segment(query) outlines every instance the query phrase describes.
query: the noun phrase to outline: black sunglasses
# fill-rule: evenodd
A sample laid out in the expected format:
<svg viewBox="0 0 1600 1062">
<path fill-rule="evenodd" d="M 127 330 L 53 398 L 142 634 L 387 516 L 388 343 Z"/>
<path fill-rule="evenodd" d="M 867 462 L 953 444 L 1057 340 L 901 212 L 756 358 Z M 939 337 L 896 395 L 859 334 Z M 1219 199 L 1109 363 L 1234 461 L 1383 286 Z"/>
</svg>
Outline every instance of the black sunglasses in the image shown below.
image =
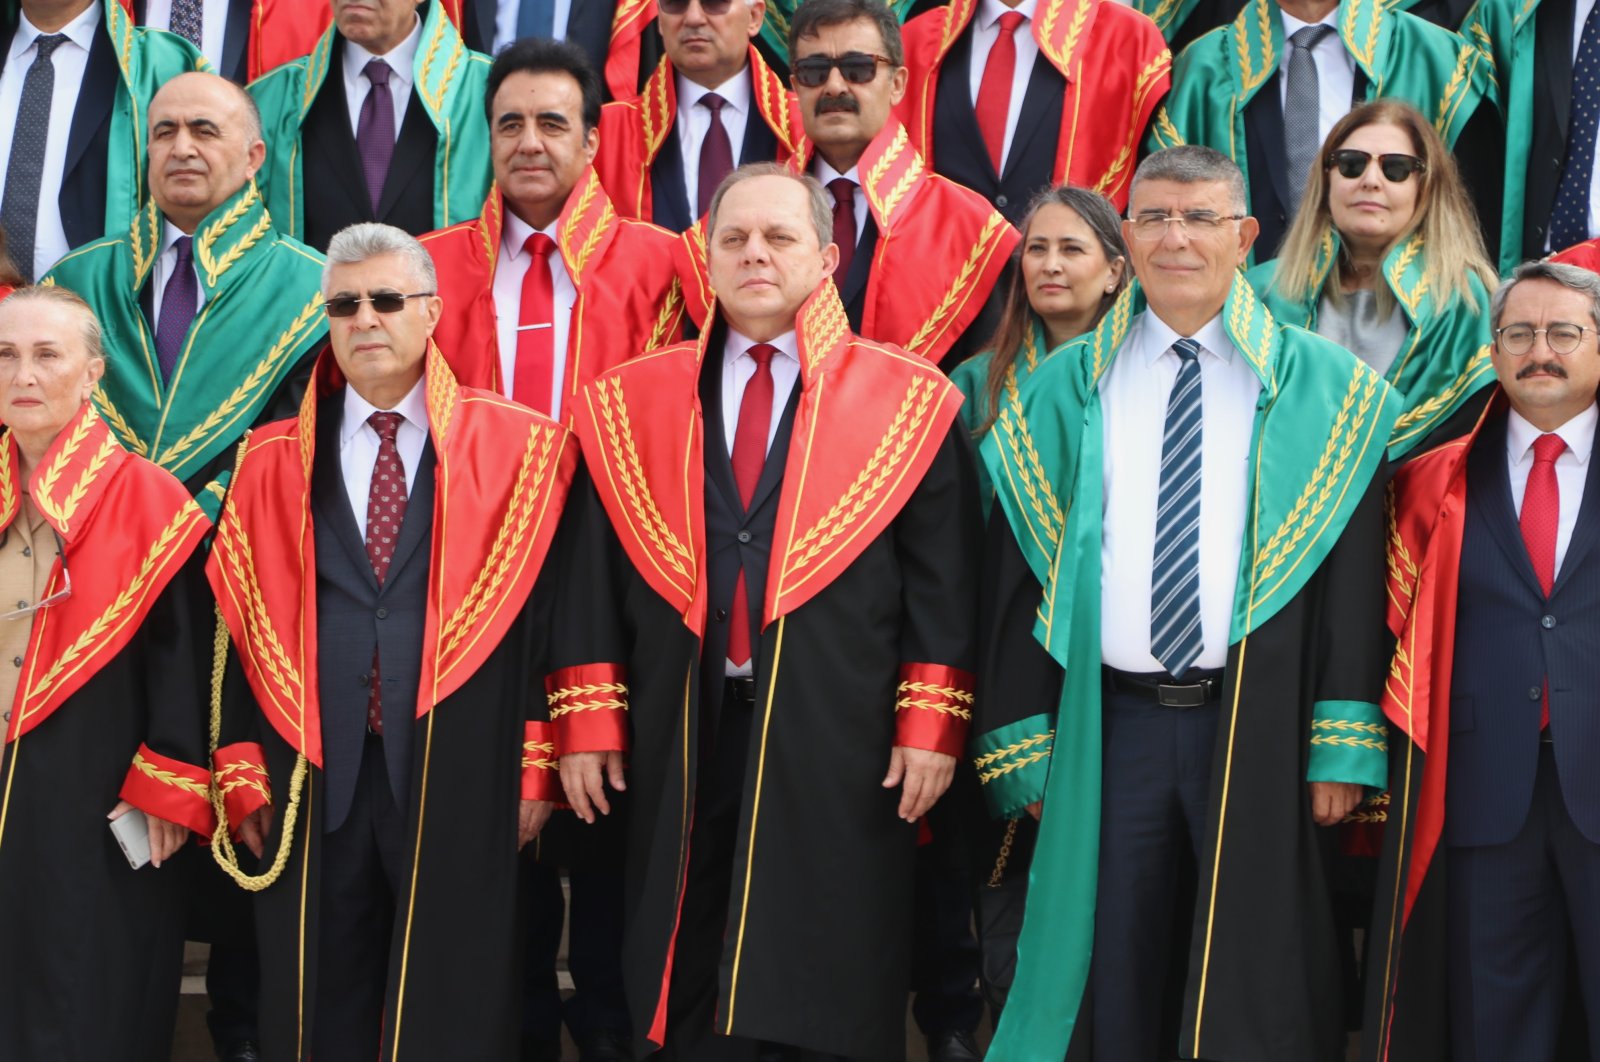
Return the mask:
<svg viewBox="0 0 1600 1062">
<path fill-rule="evenodd" d="M 690 0 L 658 0 L 658 9 L 662 13 L 674 16 L 680 16 L 688 10 Z M 708 15 L 720 15 L 726 13 L 732 5 L 733 0 L 700 0 L 700 5 L 703 12 Z"/>
<path fill-rule="evenodd" d="M 361 298 L 350 296 L 339 296 L 328 300 L 323 304 L 328 317 L 337 318 L 354 316 L 362 303 L 370 302 L 378 314 L 392 314 L 400 311 L 409 299 L 432 296 L 435 292 L 424 292 L 407 294 L 384 292 Z"/>
<path fill-rule="evenodd" d="M 1388 153 L 1377 156 L 1383 178 L 1392 183 L 1403 183 L 1414 174 L 1426 173 L 1426 163 L 1422 159 L 1412 155 L 1397 153 Z M 1334 168 L 1346 179 L 1357 179 L 1363 175 L 1374 157 L 1371 153 L 1354 149 L 1341 149 L 1329 153 L 1327 165 Z"/>
<path fill-rule="evenodd" d="M 837 66 L 846 82 L 857 84 L 867 84 L 875 78 L 878 63 L 893 66 L 893 61 L 887 57 L 869 53 L 849 52 L 839 56 L 813 55 L 807 56 L 792 63 L 791 68 L 794 79 L 800 86 L 817 89 L 826 83 L 833 68 Z"/>
</svg>

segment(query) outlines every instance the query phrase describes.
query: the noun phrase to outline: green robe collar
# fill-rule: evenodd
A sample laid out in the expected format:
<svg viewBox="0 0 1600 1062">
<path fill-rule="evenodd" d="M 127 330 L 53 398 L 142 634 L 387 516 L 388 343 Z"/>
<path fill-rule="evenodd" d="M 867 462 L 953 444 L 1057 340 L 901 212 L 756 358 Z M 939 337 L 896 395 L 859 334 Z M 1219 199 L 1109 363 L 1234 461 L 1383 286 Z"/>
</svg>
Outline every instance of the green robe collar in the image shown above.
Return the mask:
<svg viewBox="0 0 1600 1062">
<path fill-rule="evenodd" d="M 162 247 L 164 219 L 152 201 L 140 212 L 124 237 L 108 238 L 75 251 L 54 268 L 47 279 L 82 294 L 99 316 L 110 356 L 94 397 L 96 408 L 124 446 L 186 481 L 235 440 L 254 420 L 283 379 L 327 334 L 320 284 L 323 257 L 295 241 L 283 238 L 275 229 L 260 192 L 253 181 L 206 217 L 194 233 L 193 254 L 204 301 L 189 331 L 170 382 L 161 378 L 152 331 L 139 302 Z"/>
<path fill-rule="evenodd" d="M 1426 246 L 1419 231 L 1390 250 L 1381 266 L 1381 276 L 1410 324 L 1407 340 L 1384 378 L 1398 393 L 1403 407 L 1389 441 L 1389 458 L 1399 461 L 1475 393 L 1495 380 L 1489 356 L 1489 294 L 1477 276 L 1470 277 L 1474 308 L 1455 301 L 1442 309 L 1436 292 L 1430 290 L 1425 277 Z M 1301 302 L 1291 302 L 1280 294 L 1272 282 L 1277 263 L 1268 263 L 1251 271 L 1251 280 L 1277 319 L 1315 330 L 1323 289 L 1339 258 L 1341 243 L 1337 231 L 1329 227 L 1308 281 L 1309 296 Z"/>
</svg>

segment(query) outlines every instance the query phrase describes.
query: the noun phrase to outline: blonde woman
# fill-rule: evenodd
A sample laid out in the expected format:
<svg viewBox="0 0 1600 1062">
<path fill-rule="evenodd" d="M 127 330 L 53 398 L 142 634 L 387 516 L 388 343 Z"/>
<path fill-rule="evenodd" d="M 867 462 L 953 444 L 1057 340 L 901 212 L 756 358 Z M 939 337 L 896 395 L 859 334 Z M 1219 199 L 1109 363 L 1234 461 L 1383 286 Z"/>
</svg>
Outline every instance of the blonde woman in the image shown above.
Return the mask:
<svg viewBox="0 0 1600 1062">
<path fill-rule="evenodd" d="M 1248 275 L 1279 322 L 1299 324 L 1350 349 L 1402 393 L 1405 408 L 1390 439 L 1390 460 L 1422 452 L 1431 438 L 1443 439 L 1464 433 L 1481 411 L 1494 376 L 1489 360 L 1489 294 L 1498 280 L 1485 252 L 1474 210 L 1452 157 L 1429 122 L 1413 106 L 1392 98 L 1361 104 L 1334 125 L 1308 178 L 1303 201 L 1275 260 L 1257 267 Z"/>
</svg>

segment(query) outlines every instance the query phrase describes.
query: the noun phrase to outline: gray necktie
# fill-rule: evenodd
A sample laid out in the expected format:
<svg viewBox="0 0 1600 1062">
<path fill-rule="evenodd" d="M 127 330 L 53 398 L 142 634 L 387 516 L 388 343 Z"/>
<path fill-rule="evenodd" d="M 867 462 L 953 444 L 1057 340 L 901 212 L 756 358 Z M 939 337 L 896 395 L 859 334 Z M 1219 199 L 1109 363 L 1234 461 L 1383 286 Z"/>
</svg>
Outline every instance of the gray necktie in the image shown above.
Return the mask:
<svg viewBox="0 0 1600 1062">
<path fill-rule="evenodd" d="M 30 281 L 35 279 L 35 251 L 37 215 L 40 201 L 43 161 L 50 124 L 50 116 L 55 74 L 51 59 L 54 50 L 69 39 L 63 34 L 42 35 L 35 39 L 36 55 L 25 76 L 20 105 L 17 112 L 3 195 L 0 205 L 0 225 L 4 226 L 9 254 L 24 277 Z"/>
<path fill-rule="evenodd" d="M 1319 124 L 1320 102 L 1319 77 L 1312 50 L 1335 29 L 1331 26 L 1319 24 L 1301 28 L 1290 37 L 1291 54 L 1289 59 L 1287 93 L 1284 111 L 1284 124 L 1289 194 L 1288 213 L 1292 218 L 1298 207 L 1310 169 L 1320 146 Z"/>
<path fill-rule="evenodd" d="M 202 46 L 203 14 L 203 0 L 172 0 L 171 13 L 169 27 L 171 32 L 186 39 L 198 49 Z"/>
</svg>

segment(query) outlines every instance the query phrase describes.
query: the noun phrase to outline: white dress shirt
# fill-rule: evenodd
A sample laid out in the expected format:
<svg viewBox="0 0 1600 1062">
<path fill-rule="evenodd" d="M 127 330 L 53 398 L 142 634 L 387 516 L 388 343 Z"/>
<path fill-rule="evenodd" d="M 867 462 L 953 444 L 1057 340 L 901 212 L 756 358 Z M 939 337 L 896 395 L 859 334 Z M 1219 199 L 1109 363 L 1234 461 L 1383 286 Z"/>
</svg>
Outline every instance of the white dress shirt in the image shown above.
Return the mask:
<svg viewBox="0 0 1600 1062">
<path fill-rule="evenodd" d="M 1317 23 L 1306 23 L 1280 10 L 1284 36 L 1284 45 L 1278 81 L 1281 105 L 1286 109 L 1290 58 L 1294 49 L 1290 45 L 1290 39 L 1295 32 L 1310 25 L 1319 24 L 1331 26 L 1336 32 L 1324 36 L 1311 53 L 1317 70 L 1320 101 L 1317 133 L 1319 145 L 1325 141 L 1334 124 L 1351 110 L 1355 85 L 1355 64 L 1337 31 L 1342 4 Z"/>
<path fill-rule="evenodd" d="M 1102 549 L 1102 661 L 1113 668 L 1140 674 L 1166 670 L 1151 652 L 1151 590 L 1161 458 L 1167 406 L 1181 361 L 1171 347 L 1180 336 L 1149 311 L 1136 318 L 1117 356 L 1099 383 L 1104 429 L 1104 499 Z M 1261 383 L 1228 338 L 1219 315 L 1192 336 L 1201 346 L 1202 429 L 1199 590 L 1203 648 L 1194 666 L 1209 669 L 1225 665 L 1248 504 L 1249 452 Z"/>
<path fill-rule="evenodd" d="M 976 107 L 984 72 L 990 51 L 1000 35 L 999 19 L 1004 14 L 1012 11 L 1024 17 L 1014 34 L 1016 56 L 1003 141 L 1001 169 L 1003 173 L 1017 126 L 1026 90 L 1039 49 L 1033 34 L 1033 22 L 1037 0 L 1022 0 L 1011 8 L 998 0 L 981 0 L 971 23 L 971 48 L 969 60 L 969 81 L 972 104 Z"/>
<path fill-rule="evenodd" d="M 60 31 L 68 37 L 50 56 L 54 74 L 49 127 L 45 145 L 35 235 L 33 277 L 40 278 L 71 249 L 62 222 L 59 199 L 70 132 L 93 38 L 103 20 L 101 2 L 95 2 Z M 27 72 L 36 57 L 35 39 L 43 34 L 19 11 L 17 25 L 0 78 L 0 196 L 3 192 Z"/>
<path fill-rule="evenodd" d="M 493 49 L 496 54 L 517 38 L 518 19 L 523 0 L 496 0 L 496 19 Z M 555 0 L 553 11 L 553 27 L 551 39 L 566 40 L 573 0 Z"/>
<path fill-rule="evenodd" d="M 853 208 L 857 247 L 860 242 L 869 214 L 869 205 L 859 178 L 858 167 L 852 167 L 844 174 L 836 170 L 818 153 L 815 158 L 813 175 L 828 193 L 828 201 L 831 207 L 833 200 L 830 185 L 833 180 L 843 178 L 850 180 L 855 186 L 853 197 Z M 835 277 L 837 285 L 843 286 L 844 277 Z"/>
<path fill-rule="evenodd" d="M 526 241 L 536 230 L 508 210 L 504 215 L 501 249 L 496 263 L 493 286 L 502 392 L 509 399 L 514 389 L 518 333 L 523 281 L 534 260 L 525 247 Z M 577 290 L 564 264 L 556 237 L 556 223 L 540 231 L 557 243 L 556 250 L 547 257 L 553 285 L 553 375 L 551 385 L 552 407 L 549 413 L 552 419 L 560 419 L 565 364 L 567 359 L 571 313 L 577 298 Z"/>
<path fill-rule="evenodd" d="M 698 218 L 698 188 L 701 147 L 710 127 L 712 111 L 698 103 L 704 96 L 714 91 L 726 101 L 720 112 L 722 123 L 730 142 L 733 164 L 736 169 L 742 162 L 741 156 L 752 100 L 750 68 L 748 64 L 732 78 L 713 89 L 704 88 L 680 74 L 676 75 L 677 116 L 675 126 L 681 152 L 689 217 Z"/>
<path fill-rule="evenodd" d="M 153 268 L 151 283 L 152 293 L 152 324 L 158 327 L 166 289 L 176 271 L 177 261 L 176 241 L 185 234 L 168 220 L 163 220 L 163 250 L 158 256 Z M 191 270 L 195 273 L 196 297 L 196 315 L 206 302 L 206 293 L 191 258 Z"/>
<path fill-rule="evenodd" d="M 1600 408 L 1592 405 L 1554 431 L 1567 445 L 1555 461 L 1559 506 L 1554 573 L 1559 574 L 1576 524 L 1583 495 Z M 1514 508 L 1519 519 L 1529 476 L 1534 464 L 1533 444 L 1543 433 L 1513 409 L 1508 414 L 1506 438 L 1509 478 Z"/>
<path fill-rule="evenodd" d="M 398 412 L 403 419 L 396 433 L 396 446 L 402 462 L 406 480 L 408 499 L 413 492 L 417 468 L 427 440 L 428 420 L 424 380 L 419 380 L 410 391 L 392 410 L 380 410 L 359 395 L 353 387 L 346 385 L 343 415 L 340 431 L 340 457 L 344 483 L 358 530 L 365 539 L 369 496 L 381 440 L 375 429 L 367 421 L 374 412 Z"/>
<path fill-rule="evenodd" d="M 393 70 L 388 84 L 392 97 L 396 141 L 403 123 L 413 87 L 415 54 L 419 46 L 421 25 L 418 19 L 407 37 L 388 53 L 379 57 L 347 38 L 344 42 L 342 69 L 347 103 L 353 136 L 358 132 L 361 107 L 373 86 L 364 75 L 366 64 L 373 59 L 380 58 Z"/>
<path fill-rule="evenodd" d="M 222 69 L 224 48 L 230 0 L 201 0 L 202 14 L 200 50 L 209 63 L 218 70 Z M 149 0 L 143 25 L 171 32 L 172 0 Z"/>
</svg>

